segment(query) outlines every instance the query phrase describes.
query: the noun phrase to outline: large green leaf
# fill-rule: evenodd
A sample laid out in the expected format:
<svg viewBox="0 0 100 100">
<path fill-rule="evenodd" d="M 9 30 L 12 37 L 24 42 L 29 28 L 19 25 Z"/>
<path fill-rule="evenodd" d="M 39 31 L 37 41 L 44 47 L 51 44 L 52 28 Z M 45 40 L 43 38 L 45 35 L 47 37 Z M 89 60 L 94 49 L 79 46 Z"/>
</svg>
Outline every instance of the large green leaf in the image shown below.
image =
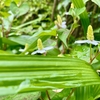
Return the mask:
<svg viewBox="0 0 100 100">
<path fill-rule="evenodd" d="M 8 39 L 5 39 L 4 37 L 3 42 L 6 43 L 7 43 L 14 45 L 14 42 L 16 46 L 16 43 L 21 45 L 25 45 L 27 42 L 29 46 L 29 48 L 27 48 L 28 50 L 31 49 L 33 50 L 37 45 L 37 39 L 40 38 L 44 41 L 45 40 L 50 36 L 56 36 L 56 30 L 41 30 L 37 31 L 37 32 L 32 35 L 34 36 L 24 35 L 20 35 L 16 36 L 16 35 L 8 37 Z M 8 42 L 8 40 L 9 40 L 9 41 Z M 11 42 L 12 42 L 13 43 L 11 43 Z"/>
<path fill-rule="evenodd" d="M 14 13 L 16 17 L 19 17 L 25 14 L 29 11 L 29 6 L 27 2 L 22 3 L 18 8 L 15 2 L 12 2 L 10 6 L 10 10 Z"/>
<path fill-rule="evenodd" d="M 96 3 L 100 8 L 100 0 L 92 0 L 92 2 Z"/>
<path fill-rule="evenodd" d="M 21 45 L 25 45 L 26 43 L 30 44 L 32 40 L 30 38 L 32 37 L 28 35 L 19 35 L 17 36 L 11 36 L 8 38 L 9 40 Z"/>
<path fill-rule="evenodd" d="M 68 41 L 66 41 L 69 35 L 70 31 L 71 30 L 65 29 L 66 30 L 60 29 L 57 31 L 59 39 L 63 42 L 66 47 L 68 47 L 67 42 Z"/>
<path fill-rule="evenodd" d="M 94 100 L 92 94 L 93 93 L 92 88 L 93 90 L 92 86 L 85 86 L 87 87 L 82 87 L 76 88 L 75 93 L 75 100 Z"/>
<path fill-rule="evenodd" d="M 98 85 L 94 85 L 93 88 L 93 96 L 95 99 L 99 98 L 100 100 L 100 84 Z"/>
<path fill-rule="evenodd" d="M 55 36 L 56 34 L 56 30 L 55 29 L 53 30 L 40 30 L 33 35 L 32 37 L 28 39 L 29 46 L 28 47 L 22 54 L 30 50 L 30 51 L 34 51 L 32 50 L 35 49 L 37 45 L 37 41 L 40 37 L 43 42 L 51 36 Z"/>
<path fill-rule="evenodd" d="M 2 91 L 0 94 L 1 95 L 13 94 L 22 92 L 41 91 L 45 89 L 65 88 L 71 88 L 83 86 L 95 84 L 100 84 L 100 79 L 99 77 L 89 64 L 81 60 L 74 58 L 58 57 L 54 57 L 28 56 L 0 56 L 0 91 Z"/>
<path fill-rule="evenodd" d="M 100 0 L 90 0 L 93 2 L 99 6 L 100 8 Z M 85 4 L 87 1 L 90 1 L 88 0 L 83 0 Z"/>
<path fill-rule="evenodd" d="M 2 37 L 4 38 L 0 38 L 1 39 L 3 43 L 10 45 L 20 45 L 15 41 L 11 40 L 8 38 Z"/>
<path fill-rule="evenodd" d="M 86 34 L 88 25 L 90 24 L 88 14 L 86 10 L 81 14 L 80 15 L 80 19 L 84 30 L 85 36 Z M 85 5 L 83 1 L 84 0 L 72 0 L 72 1 L 76 8 L 81 8 L 85 7 Z"/>
<path fill-rule="evenodd" d="M 75 97 L 75 100 L 94 100 L 100 97 L 100 84 L 98 85 L 93 85 L 81 87 L 76 88 L 74 92 L 75 92 L 75 96 L 74 94 Z"/>
</svg>

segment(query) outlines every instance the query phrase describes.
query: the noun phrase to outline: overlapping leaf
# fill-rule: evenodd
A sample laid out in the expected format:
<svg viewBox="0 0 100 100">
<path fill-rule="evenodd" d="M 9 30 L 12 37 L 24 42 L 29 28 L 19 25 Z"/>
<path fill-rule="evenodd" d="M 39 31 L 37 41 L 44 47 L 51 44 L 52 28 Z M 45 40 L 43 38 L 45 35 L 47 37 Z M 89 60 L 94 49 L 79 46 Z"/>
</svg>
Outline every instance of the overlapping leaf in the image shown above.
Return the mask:
<svg viewBox="0 0 100 100">
<path fill-rule="evenodd" d="M 75 58 L 67 58 L 59 57 L 61 58 L 56 57 L 52 57 L 30 56 L 0 56 L 0 91 L 2 91 L 0 94 L 1 95 L 13 94 L 22 92 L 41 91 L 46 89 L 65 88 L 70 88 L 83 86 L 95 84 L 100 84 L 100 79 L 99 77 L 91 67 L 90 65 L 85 62 Z"/>
<path fill-rule="evenodd" d="M 88 15 L 86 10 L 81 14 L 80 15 L 80 19 L 84 29 L 84 33 L 86 34 L 87 30 L 87 28 L 90 22 L 89 21 Z M 72 0 L 72 1 L 76 8 L 81 8 L 85 7 L 85 5 L 83 1 L 84 0 Z"/>
</svg>

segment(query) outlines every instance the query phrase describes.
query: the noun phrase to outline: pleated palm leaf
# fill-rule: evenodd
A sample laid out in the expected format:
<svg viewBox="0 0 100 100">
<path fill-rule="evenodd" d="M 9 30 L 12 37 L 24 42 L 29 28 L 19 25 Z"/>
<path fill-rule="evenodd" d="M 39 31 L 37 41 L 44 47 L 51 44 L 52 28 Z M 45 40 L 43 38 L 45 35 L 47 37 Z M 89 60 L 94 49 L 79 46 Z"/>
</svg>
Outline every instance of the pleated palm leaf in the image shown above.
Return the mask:
<svg viewBox="0 0 100 100">
<path fill-rule="evenodd" d="M 0 94 L 0 95 L 4 95 L 20 93 L 27 92 L 40 91 L 48 89 L 67 88 L 73 88 L 83 86 L 98 84 L 100 84 L 100 79 L 98 75 L 92 68 L 89 64 L 84 61 L 80 60 L 76 58 L 62 57 L 51 57 L 25 56 L 0 56 L 0 91 L 2 91 Z"/>
</svg>

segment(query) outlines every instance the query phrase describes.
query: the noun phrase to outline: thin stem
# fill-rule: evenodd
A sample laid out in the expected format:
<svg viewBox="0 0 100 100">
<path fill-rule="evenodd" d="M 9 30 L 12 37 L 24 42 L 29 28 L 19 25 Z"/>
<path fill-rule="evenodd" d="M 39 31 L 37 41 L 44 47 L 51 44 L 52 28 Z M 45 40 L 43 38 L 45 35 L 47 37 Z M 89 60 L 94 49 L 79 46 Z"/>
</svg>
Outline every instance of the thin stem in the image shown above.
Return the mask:
<svg viewBox="0 0 100 100">
<path fill-rule="evenodd" d="M 56 9 L 58 2 L 58 0 L 54 0 L 53 9 L 52 8 L 52 13 L 51 17 L 52 21 L 54 20 L 54 16 Z"/>
<path fill-rule="evenodd" d="M 66 100 L 69 100 L 71 96 L 75 90 L 77 88 L 73 88 L 71 92 L 67 98 Z"/>
<path fill-rule="evenodd" d="M 95 56 L 91 59 L 90 64 L 91 64 L 94 59 L 100 54 L 100 52 L 97 52 Z"/>
<path fill-rule="evenodd" d="M 75 27 L 74 29 L 72 24 L 70 31 L 70 33 L 68 37 L 67 42 L 68 42 L 70 37 L 75 29 Z"/>
<path fill-rule="evenodd" d="M 48 100 L 51 100 L 49 94 L 47 90 L 46 91 L 46 95 L 47 93 Z"/>
<path fill-rule="evenodd" d="M 65 52 L 65 47 L 63 42 L 62 45 L 62 49 L 61 54 L 64 54 Z"/>
<path fill-rule="evenodd" d="M 90 63 L 92 59 L 92 45 L 90 43 Z"/>
</svg>

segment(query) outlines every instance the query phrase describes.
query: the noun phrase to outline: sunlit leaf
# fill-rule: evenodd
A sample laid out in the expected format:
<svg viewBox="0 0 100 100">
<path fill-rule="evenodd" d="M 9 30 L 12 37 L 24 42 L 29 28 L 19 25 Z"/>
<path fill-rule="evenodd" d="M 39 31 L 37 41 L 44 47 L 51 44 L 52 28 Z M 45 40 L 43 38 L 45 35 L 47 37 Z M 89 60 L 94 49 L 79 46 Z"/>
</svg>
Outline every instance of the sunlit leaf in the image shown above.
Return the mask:
<svg viewBox="0 0 100 100">
<path fill-rule="evenodd" d="M 100 98 L 100 85 L 94 85 L 93 88 L 93 95 L 94 99 Z"/>
<path fill-rule="evenodd" d="M 10 6 L 10 10 L 14 13 L 16 17 L 19 17 L 25 14 L 29 11 L 29 6 L 27 2 L 22 3 L 18 8 L 15 2 L 12 2 Z"/>
<path fill-rule="evenodd" d="M 59 39 L 63 42 L 66 47 L 68 47 L 67 44 L 67 39 L 69 35 L 70 31 L 67 29 L 61 29 L 57 31 Z"/>
<path fill-rule="evenodd" d="M 31 49 L 34 50 L 37 46 L 37 41 L 40 37 L 43 42 L 48 38 L 51 36 L 55 36 L 56 34 L 56 30 L 41 30 L 41 28 L 38 32 L 37 31 L 35 36 L 35 34 L 31 37 L 30 37 L 28 41 L 30 42 L 29 45 L 29 47 L 25 50 L 26 51 L 22 53 L 24 53 Z"/>
<path fill-rule="evenodd" d="M 9 6 L 12 0 L 5 0 L 5 6 Z"/>
<path fill-rule="evenodd" d="M 4 18 L 2 19 L 3 21 L 3 25 L 6 30 L 9 31 L 11 22 L 10 22 L 8 18 Z"/>
<path fill-rule="evenodd" d="M 0 55 L 11 55 L 12 53 L 6 51 L 0 50 Z"/>
<path fill-rule="evenodd" d="M 89 99 L 94 97 L 92 97 L 93 90 L 92 92 L 92 86 L 85 86 L 87 87 L 82 87 L 76 88 L 75 93 L 75 100 L 95 100 L 93 99 Z"/>
<path fill-rule="evenodd" d="M 81 8 L 77 8 L 71 9 L 69 10 L 69 14 L 73 15 L 73 10 L 75 13 L 74 17 L 75 16 L 78 16 L 85 11 L 85 7 Z"/>
<path fill-rule="evenodd" d="M 81 14 L 80 15 L 80 19 L 83 26 L 85 35 L 86 35 L 87 29 L 88 26 L 90 22 L 89 21 L 88 14 L 86 10 Z M 72 1 L 76 8 L 81 8 L 85 7 L 85 5 L 83 1 L 84 0 L 72 0 Z"/>
<path fill-rule="evenodd" d="M 0 39 L 2 40 L 2 42 L 9 45 L 18 45 L 18 43 L 17 42 L 4 37 Z"/>
<path fill-rule="evenodd" d="M 4 12 L 0 11 L 0 15 L 2 15 L 4 17 L 8 17 L 10 14 L 7 12 L 6 12 L 2 11 Z"/>
<path fill-rule="evenodd" d="M 60 7 L 65 7 L 66 9 L 66 6 L 72 1 L 70 0 L 64 0 L 64 2 L 63 0 L 61 4 L 60 2 L 57 8 L 59 10 L 62 8 Z"/>
<path fill-rule="evenodd" d="M 100 79 L 99 77 L 94 71 L 90 65 L 83 61 L 75 58 L 50 57 L 31 56 L 0 56 L 0 91 L 2 91 L 0 94 L 1 95 L 13 94 L 22 92 L 41 91 L 47 89 L 67 88 L 71 88 L 83 86 L 95 84 L 100 84 Z"/>
<path fill-rule="evenodd" d="M 17 17 L 19 17 L 25 14 L 29 11 L 29 6 L 27 2 L 24 2 L 18 9 L 18 13 Z"/>
<path fill-rule="evenodd" d="M 46 36 L 44 35 L 56 36 L 56 30 L 55 29 L 53 30 L 46 30 L 42 32 L 40 32 L 42 33 L 38 35 L 40 36 Z"/>
<path fill-rule="evenodd" d="M 92 0 L 92 2 L 93 2 L 99 6 L 100 8 L 100 1 L 98 0 Z"/>
<path fill-rule="evenodd" d="M 31 42 L 30 37 L 32 36 L 26 35 L 19 35 L 17 36 L 10 36 L 9 39 L 10 40 L 17 43 L 17 44 L 24 45 L 27 43 L 30 44 L 31 43 L 30 40 Z"/>
<path fill-rule="evenodd" d="M 100 97 L 100 84 L 98 85 L 93 85 L 82 87 L 76 88 L 74 92 L 75 92 L 75 95 L 74 95 L 76 99 L 74 100 L 98 100 L 96 99 Z"/>
<path fill-rule="evenodd" d="M 18 7 L 17 6 L 15 2 L 11 2 L 10 7 L 10 11 L 11 9 L 12 13 L 16 15 Z M 13 8 L 13 9 L 12 10 L 12 8 Z"/>
</svg>

